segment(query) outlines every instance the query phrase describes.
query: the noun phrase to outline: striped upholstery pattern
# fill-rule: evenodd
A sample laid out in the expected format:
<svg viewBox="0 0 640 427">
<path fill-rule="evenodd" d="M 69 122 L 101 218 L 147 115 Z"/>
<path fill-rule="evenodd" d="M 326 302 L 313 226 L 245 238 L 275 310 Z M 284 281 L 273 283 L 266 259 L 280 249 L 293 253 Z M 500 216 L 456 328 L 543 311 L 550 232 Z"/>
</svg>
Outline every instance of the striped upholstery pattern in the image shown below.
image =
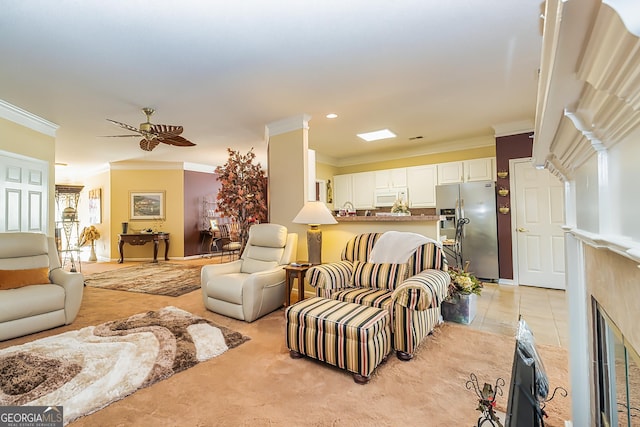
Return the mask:
<svg viewBox="0 0 640 427">
<path fill-rule="evenodd" d="M 431 243 L 427 243 L 417 248 L 415 252 L 408 261 L 410 266 L 410 274 L 413 275 L 428 269 L 434 269 L 446 271 L 448 270 L 448 265 L 445 253 L 441 248 Z"/>
<path fill-rule="evenodd" d="M 407 261 L 408 279 L 404 281 L 400 280 L 392 280 L 385 283 L 385 268 L 381 271 L 383 278 L 373 278 L 374 267 L 366 265 L 373 247 L 383 233 L 364 233 L 355 236 L 348 241 L 341 255 L 342 261 L 313 267 L 306 273 L 310 285 L 316 288 L 316 295 L 320 297 L 385 309 L 390 315 L 394 334 L 393 348 L 398 351 L 412 354 L 421 342 L 441 321 L 440 304 L 446 296 L 450 279 L 447 272 L 448 266 L 444 251 L 432 242 L 419 247 Z M 389 290 L 383 291 L 377 287 L 383 287 Z M 356 273 L 358 267 L 363 270 Z"/>
<path fill-rule="evenodd" d="M 423 339 L 432 332 L 435 326 L 441 322 L 440 317 L 441 315 L 440 306 L 426 310 L 413 310 L 395 304 L 394 309 L 393 329 L 394 331 L 393 339 L 394 341 L 393 345 L 394 349 L 409 354 L 413 354 Z"/>
<path fill-rule="evenodd" d="M 336 292 L 332 294 L 332 299 L 340 301 L 359 304 L 382 309 L 389 310 L 392 302 L 392 294 L 390 291 L 382 289 L 356 288 L 347 288 L 347 289 Z"/>
<path fill-rule="evenodd" d="M 357 235 L 348 241 L 342 253 L 341 258 L 342 260 L 355 261 L 367 261 L 370 253 L 375 243 L 383 233 L 365 233 L 363 234 Z"/>
<path fill-rule="evenodd" d="M 311 285 L 316 288 L 316 295 L 329 298 L 333 290 L 348 287 L 351 281 L 353 266 L 352 261 L 341 261 L 333 263 L 319 265 L 311 267 L 308 271 L 306 275 Z"/>
<path fill-rule="evenodd" d="M 351 281 L 351 286 L 393 290 L 408 277 L 408 264 L 374 263 L 358 261 L 354 261 L 353 273 Z"/>
<path fill-rule="evenodd" d="M 286 344 L 289 349 L 368 378 L 374 370 L 384 359 L 391 350 L 391 332 L 388 311 L 351 303 L 315 297 L 298 302 L 287 308 L 285 314 L 287 323 Z"/>
<path fill-rule="evenodd" d="M 438 307 L 447 295 L 450 278 L 448 273 L 440 270 L 425 270 L 403 282 L 401 286 L 396 289 L 393 294 L 393 299 L 395 303 L 409 309 L 418 310 L 425 310 L 429 308 Z"/>
</svg>

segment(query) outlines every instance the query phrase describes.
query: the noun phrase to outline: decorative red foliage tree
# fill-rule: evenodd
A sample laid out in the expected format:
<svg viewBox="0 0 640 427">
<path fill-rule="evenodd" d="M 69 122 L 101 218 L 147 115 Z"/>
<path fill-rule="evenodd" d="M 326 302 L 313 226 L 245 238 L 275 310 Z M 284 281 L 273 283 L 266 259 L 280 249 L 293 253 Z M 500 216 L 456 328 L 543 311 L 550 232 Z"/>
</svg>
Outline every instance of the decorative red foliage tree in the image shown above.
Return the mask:
<svg viewBox="0 0 640 427">
<path fill-rule="evenodd" d="M 267 221 L 267 207 L 265 193 L 265 176 L 260 163 L 254 164 L 253 162 L 256 156 L 252 148 L 246 155 L 242 155 L 237 151 L 228 148 L 229 158 L 224 166 L 218 166 L 215 171 L 218 179 L 221 183 L 221 187 L 217 195 L 217 209 L 223 216 L 233 218 L 237 221 L 239 228 L 239 239 L 241 243 L 241 253 L 245 246 L 248 238 L 249 227 L 254 223 Z"/>
</svg>

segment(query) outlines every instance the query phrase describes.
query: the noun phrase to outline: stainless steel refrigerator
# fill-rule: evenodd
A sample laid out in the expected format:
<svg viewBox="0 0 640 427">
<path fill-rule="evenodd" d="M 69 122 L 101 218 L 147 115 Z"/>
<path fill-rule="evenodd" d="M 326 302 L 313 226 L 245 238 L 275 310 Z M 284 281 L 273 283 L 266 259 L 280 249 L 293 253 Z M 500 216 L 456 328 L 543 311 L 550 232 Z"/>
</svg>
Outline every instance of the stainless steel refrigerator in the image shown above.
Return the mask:
<svg viewBox="0 0 640 427">
<path fill-rule="evenodd" d="M 487 280 L 495 281 L 499 279 L 497 230 L 496 201 L 496 193 L 495 182 L 489 181 L 442 185 L 436 186 L 436 205 L 437 213 L 446 217 L 440 224 L 440 235 L 445 236 L 450 240 L 455 239 L 456 225 L 459 218 L 469 218 L 469 223 L 464 225 L 461 242 L 462 256 L 462 269 L 466 262 L 470 262 L 469 269 L 476 277 Z M 456 265 L 455 257 L 448 255 L 447 258 L 451 267 Z"/>
</svg>

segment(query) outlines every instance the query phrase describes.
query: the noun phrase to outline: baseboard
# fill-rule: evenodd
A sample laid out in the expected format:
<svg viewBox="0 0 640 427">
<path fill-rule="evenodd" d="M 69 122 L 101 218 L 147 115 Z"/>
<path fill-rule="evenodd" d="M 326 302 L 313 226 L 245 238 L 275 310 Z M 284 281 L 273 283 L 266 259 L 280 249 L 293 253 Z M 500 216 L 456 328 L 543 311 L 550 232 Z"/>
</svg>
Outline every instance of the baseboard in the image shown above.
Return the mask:
<svg viewBox="0 0 640 427">
<path fill-rule="evenodd" d="M 516 286 L 516 285 L 513 280 L 514 279 L 504 279 L 502 278 L 498 280 L 498 284 L 501 285 L 507 285 Z"/>
</svg>

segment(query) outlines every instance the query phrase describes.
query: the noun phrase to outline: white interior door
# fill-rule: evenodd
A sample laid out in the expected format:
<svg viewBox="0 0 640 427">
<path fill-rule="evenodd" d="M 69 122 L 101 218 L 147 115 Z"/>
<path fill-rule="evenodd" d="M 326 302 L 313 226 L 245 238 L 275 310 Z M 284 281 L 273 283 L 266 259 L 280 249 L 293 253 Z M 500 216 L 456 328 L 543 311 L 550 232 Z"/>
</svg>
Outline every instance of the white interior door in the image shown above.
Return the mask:
<svg viewBox="0 0 640 427">
<path fill-rule="evenodd" d="M 37 159 L 17 158 L 11 157 L 0 154 L 0 219 L 0 232 L 47 232 L 48 174 L 48 164 Z"/>
<path fill-rule="evenodd" d="M 517 253 L 516 260 L 517 278 L 518 284 L 557 289 L 565 289 L 564 236 L 562 228 L 564 222 L 564 188 L 562 182 L 545 169 L 537 170 L 527 161 L 513 163 L 514 189 L 513 207 L 515 207 L 514 221 L 516 248 Z"/>
</svg>

